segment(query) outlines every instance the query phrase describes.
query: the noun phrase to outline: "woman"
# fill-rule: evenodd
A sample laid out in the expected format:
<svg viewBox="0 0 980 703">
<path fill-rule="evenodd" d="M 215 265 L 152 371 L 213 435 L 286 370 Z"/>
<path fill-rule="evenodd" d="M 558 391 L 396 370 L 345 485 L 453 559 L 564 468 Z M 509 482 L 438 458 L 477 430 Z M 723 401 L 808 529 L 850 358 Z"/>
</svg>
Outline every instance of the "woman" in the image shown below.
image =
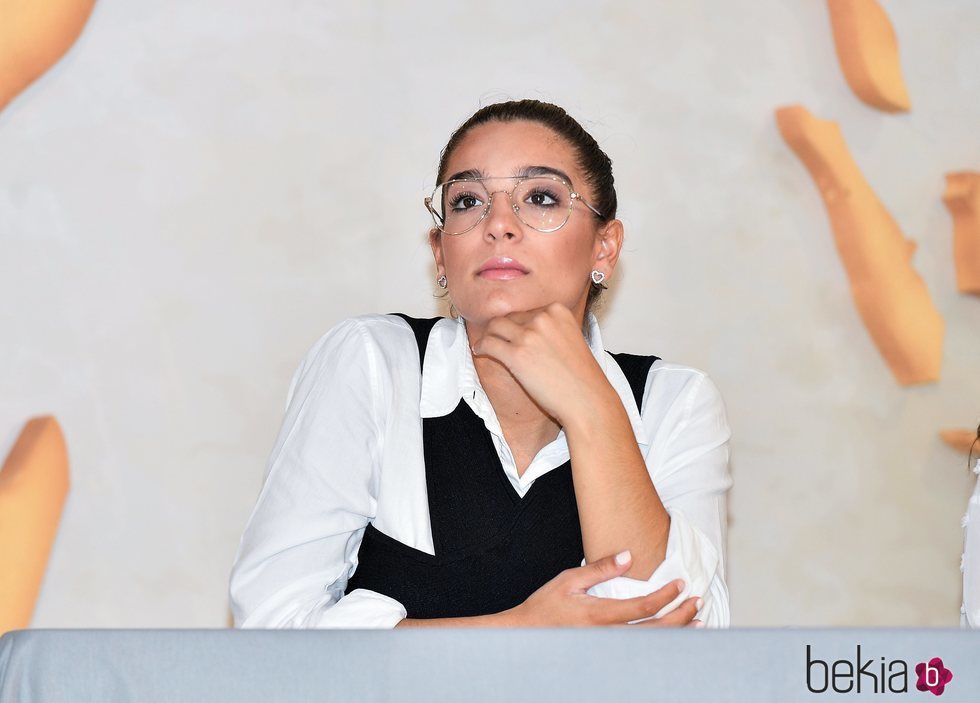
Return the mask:
<svg viewBox="0 0 980 703">
<path fill-rule="evenodd" d="M 963 576 L 962 598 L 960 623 L 961 627 L 975 629 L 980 628 L 980 456 L 977 457 L 972 469 L 978 478 L 961 522 L 964 532 L 964 550 L 961 559 L 961 569 Z M 977 434 L 968 454 L 968 465 L 973 462 L 975 448 L 980 444 L 980 425 L 978 425 Z"/>
<path fill-rule="evenodd" d="M 722 403 L 712 381 L 695 369 L 647 357 L 607 354 L 591 309 L 615 268 L 623 243 L 610 160 L 581 126 L 556 105 L 526 100 L 485 106 L 456 130 L 442 154 L 435 193 L 425 201 L 436 224 L 429 234 L 438 280 L 458 313 L 457 319 L 418 320 L 398 315 L 370 315 L 341 322 L 314 346 L 293 378 L 286 417 L 268 466 L 266 480 L 235 559 L 229 592 L 237 625 L 248 627 L 538 626 L 604 624 L 727 626 L 730 618 L 724 572 L 725 494 L 731 484 L 727 466 L 729 432 Z"/>
</svg>

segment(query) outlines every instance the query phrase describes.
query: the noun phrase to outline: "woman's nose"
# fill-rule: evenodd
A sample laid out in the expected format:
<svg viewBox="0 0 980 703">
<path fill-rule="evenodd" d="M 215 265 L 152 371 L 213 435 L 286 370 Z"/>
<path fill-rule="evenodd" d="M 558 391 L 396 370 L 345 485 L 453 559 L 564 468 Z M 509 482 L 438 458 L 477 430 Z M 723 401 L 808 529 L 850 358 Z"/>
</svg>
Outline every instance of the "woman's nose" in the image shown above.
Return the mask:
<svg viewBox="0 0 980 703">
<path fill-rule="evenodd" d="M 495 239 L 515 239 L 523 236 L 522 225 L 514 209 L 510 198 L 506 192 L 501 190 L 490 194 L 490 208 L 486 218 L 484 233 L 485 237 Z"/>
</svg>

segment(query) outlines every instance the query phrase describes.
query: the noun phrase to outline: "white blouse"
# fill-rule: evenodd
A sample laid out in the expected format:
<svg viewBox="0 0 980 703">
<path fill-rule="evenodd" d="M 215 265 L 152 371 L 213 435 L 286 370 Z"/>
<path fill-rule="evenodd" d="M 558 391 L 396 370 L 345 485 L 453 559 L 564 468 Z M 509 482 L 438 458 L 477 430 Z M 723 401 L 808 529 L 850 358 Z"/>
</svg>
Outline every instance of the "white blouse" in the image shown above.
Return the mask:
<svg viewBox="0 0 980 703">
<path fill-rule="evenodd" d="M 961 606 L 961 628 L 980 628 L 980 458 L 978 458 L 973 469 L 978 478 L 961 523 L 964 529 L 964 550 L 961 560 L 961 570 L 963 574 L 963 602 Z"/>
<path fill-rule="evenodd" d="M 403 605 L 387 596 L 360 588 L 344 596 L 345 585 L 356 567 L 359 544 L 367 523 L 406 545 L 433 555 L 424 470 L 421 418 L 445 416 L 463 399 L 489 429 L 505 473 L 518 493 L 524 495 L 536 479 L 566 462 L 570 456 L 564 433 L 541 449 L 521 476 L 475 370 L 463 320 L 442 319 L 434 325 L 426 350 L 424 374 L 420 374 L 416 338 L 404 320 L 393 315 L 368 315 L 341 321 L 311 348 L 295 374 L 289 390 L 285 418 L 267 466 L 264 484 L 242 537 L 230 577 L 230 602 L 237 627 L 391 628 L 407 615 Z M 618 576 L 589 590 L 599 597 L 624 598 L 647 594 L 680 577 L 686 588 L 657 615 L 668 612 L 694 594 L 705 601 L 698 616 L 708 627 L 726 627 L 730 621 L 728 589 L 725 580 L 726 494 L 732 483 L 728 468 L 730 432 L 722 400 L 712 381 L 700 370 L 657 360 L 646 380 L 642 416 L 637 411 L 631 388 L 615 360 L 604 351 L 596 319 L 590 316 L 588 340 L 594 356 L 622 400 L 655 487 L 671 519 L 665 559 L 647 581 Z"/>
</svg>

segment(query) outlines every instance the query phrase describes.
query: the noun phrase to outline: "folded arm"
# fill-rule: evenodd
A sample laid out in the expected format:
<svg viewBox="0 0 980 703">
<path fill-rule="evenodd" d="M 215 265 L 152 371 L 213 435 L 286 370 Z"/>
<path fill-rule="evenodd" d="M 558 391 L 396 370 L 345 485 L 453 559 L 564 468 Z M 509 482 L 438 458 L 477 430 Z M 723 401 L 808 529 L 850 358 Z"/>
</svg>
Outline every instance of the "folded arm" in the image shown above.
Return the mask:
<svg viewBox="0 0 980 703">
<path fill-rule="evenodd" d="M 704 603 L 697 617 L 709 627 L 725 627 L 730 623 L 729 598 L 725 575 L 724 555 L 727 523 L 726 494 L 732 483 L 728 469 L 730 432 L 720 394 L 707 376 L 692 370 L 677 370 L 670 367 L 655 371 L 647 397 L 660 393 L 676 396 L 665 411 L 644 413 L 643 422 L 652 438 L 644 461 L 657 497 L 670 519 L 663 552 L 653 569 L 631 573 L 597 585 L 588 591 L 593 595 L 616 598 L 630 598 L 649 593 L 676 579 L 684 580 L 685 588 L 660 614 L 668 612 L 690 596 L 701 596 Z M 624 518 L 615 512 L 607 512 L 607 523 L 624 526 Z M 647 534 L 657 534 L 657 524 L 650 523 Z M 630 532 L 624 531 L 622 538 L 630 549 Z"/>
<path fill-rule="evenodd" d="M 406 615 L 403 607 L 391 598 L 361 589 L 343 597 L 348 577 L 352 572 L 365 526 L 375 514 L 384 406 L 373 343 L 356 320 L 347 320 L 328 332 L 309 352 L 292 379 L 285 418 L 267 466 L 265 482 L 241 540 L 230 578 L 230 601 L 236 625 L 243 627 L 286 628 L 356 627 L 391 627 Z"/>
</svg>

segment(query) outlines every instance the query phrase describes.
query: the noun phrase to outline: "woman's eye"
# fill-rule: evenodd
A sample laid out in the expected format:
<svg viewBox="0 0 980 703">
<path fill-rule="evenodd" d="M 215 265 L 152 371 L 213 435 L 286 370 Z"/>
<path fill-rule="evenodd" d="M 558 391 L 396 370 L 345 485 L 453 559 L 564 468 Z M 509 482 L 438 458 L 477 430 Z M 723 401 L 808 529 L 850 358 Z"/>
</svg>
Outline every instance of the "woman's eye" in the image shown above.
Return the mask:
<svg viewBox="0 0 980 703">
<path fill-rule="evenodd" d="M 465 193 L 454 196 L 450 204 L 452 209 L 457 210 L 464 210 L 476 207 L 480 207 L 482 203 L 479 198 L 474 195 Z"/>
<path fill-rule="evenodd" d="M 537 190 L 532 192 L 527 196 L 526 200 L 529 204 L 540 207 L 544 207 L 553 206 L 559 204 L 557 196 L 555 194 L 542 190 Z"/>
</svg>

